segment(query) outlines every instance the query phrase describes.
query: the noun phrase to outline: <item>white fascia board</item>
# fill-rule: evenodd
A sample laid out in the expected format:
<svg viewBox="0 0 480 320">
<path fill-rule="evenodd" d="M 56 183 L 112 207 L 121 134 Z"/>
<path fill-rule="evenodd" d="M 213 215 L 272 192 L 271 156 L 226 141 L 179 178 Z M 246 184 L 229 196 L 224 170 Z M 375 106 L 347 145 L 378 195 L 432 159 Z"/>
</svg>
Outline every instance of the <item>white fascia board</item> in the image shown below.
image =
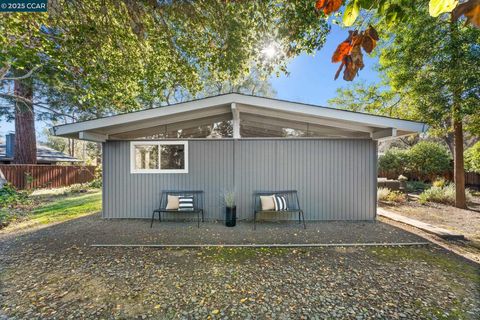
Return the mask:
<svg viewBox="0 0 480 320">
<path fill-rule="evenodd" d="M 353 122 L 359 124 L 381 128 L 395 128 L 406 131 L 415 132 L 426 132 L 427 126 L 423 123 L 406 120 L 396 119 L 380 116 L 354 112 L 343 110 L 310 105 L 280 100 L 238 94 L 234 94 L 236 102 L 249 105 L 283 111 L 303 114 L 307 114 L 324 118 L 328 118 L 334 120 L 341 120 Z"/>
<path fill-rule="evenodd" d="M 232 99 L 231 95 L 223 95 L 178 104 L 134 112 L 92 120 L 69 124 L 54 127 L 55 135 L 59 136 L 77 132 L 98 129 L 104 127 L 131 123 L 147 119 L 171 115 L 179 113 L 192 111 L 198 109 L 222 105 L 226 104 L 230 104 Z"/>
<path fill-rule="evenodd" d="M 419 122 L 397 119 L 342 110 L 286 101 L 268 98 L 258 97 L 234 93 L 231 93 L 168 106 L 145 110 L 81 122 L 57 126 L 53 128 L 55 135 L 62 136 L 68 136 L 83 131 L 94 130 L 117 125 L 129 124 L 148 119 L 174 115 L 200 109 L 224 105 L 231 105 L 232 103 L 249 105 L 255 107 L 288 112 L 301 115 L 348 122 L 354 124 L 368 126 L 378 128 L 395 128 L 403 131 L 412 132 L 425 132 L 428 127 L 424 124 Z"/>
</svg>

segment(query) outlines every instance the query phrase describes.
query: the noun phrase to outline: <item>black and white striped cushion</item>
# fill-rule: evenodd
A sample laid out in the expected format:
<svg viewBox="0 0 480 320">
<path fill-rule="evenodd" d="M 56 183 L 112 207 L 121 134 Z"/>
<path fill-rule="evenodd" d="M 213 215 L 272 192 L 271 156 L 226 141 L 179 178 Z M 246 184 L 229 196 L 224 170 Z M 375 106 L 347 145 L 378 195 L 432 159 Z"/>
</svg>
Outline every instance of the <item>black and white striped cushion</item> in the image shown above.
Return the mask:
<svg viewBox="0 0 480 320">
<path fill-rule="evenodd" d="M 181 211 L 192 211 L 194 210 L 193 201 L 193 196 L 179 196 L 179 206 L 178 210 Z"/>
<path fill-rule="evenodd" d="M 281 211 L 288 210 L 287 206 L 287 202 L 286 197 L 278 195 L 274 195 L 273 197 L 276 211 Z"/>
</svg>

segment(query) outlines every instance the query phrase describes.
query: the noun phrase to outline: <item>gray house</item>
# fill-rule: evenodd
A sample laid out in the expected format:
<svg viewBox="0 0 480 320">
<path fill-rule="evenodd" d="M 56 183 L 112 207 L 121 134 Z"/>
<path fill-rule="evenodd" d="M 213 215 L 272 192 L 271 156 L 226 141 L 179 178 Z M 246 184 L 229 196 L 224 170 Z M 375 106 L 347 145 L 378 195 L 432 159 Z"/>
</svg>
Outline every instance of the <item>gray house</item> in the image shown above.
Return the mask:
<svg viewBox="0 0 480 320">
<path fill-rule="evenodd" d="M 167 106 L 54 127 L 55 135 L 103 143 L 103 218 L 150 218 L 153 209 L 158 208 L 161 190 L 203 190 L 205 194 L 205 219 L 223 219 L 223 203 L 221 195 L 227 190 L 235 190 L 237 201 L 237 215 L 242 219 L 252 219 L 253 191 L 297 189 L 307 220 L 373 220 L 376 215 L 377 157 L 377 140 L 426 131 L 426 126 L 421 123 L 274 99 L 231 93 Z"/>
</svg>

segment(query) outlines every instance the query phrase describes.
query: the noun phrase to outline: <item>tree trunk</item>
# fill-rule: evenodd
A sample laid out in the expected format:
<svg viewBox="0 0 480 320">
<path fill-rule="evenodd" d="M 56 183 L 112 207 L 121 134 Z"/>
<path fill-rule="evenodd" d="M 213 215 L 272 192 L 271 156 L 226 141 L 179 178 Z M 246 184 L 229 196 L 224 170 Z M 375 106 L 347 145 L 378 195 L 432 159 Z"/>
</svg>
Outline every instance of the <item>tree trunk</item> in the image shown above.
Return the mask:
<svg viewBox="0 0 480 320">
<path fill-rule="evenodd" d="M 443 137 L 443 138 L 449 149 L 452 155 L 455 153 L 455 146 L 454 148 L 455 142 L 455 136 L 453 133 L 449 132 Z"/>
<path fill-rule="evenodd" d="M 37 164 L 37 155 L 35 125 L 35 116 L 32 104 L 19 99 L 15 103 L 15 146 L 13 163 L 20 164 Z M 32 102 L 33 94 L 33 82 L 31 78 L 26 79 L 16 80 L 14 82 L 14 89 L 15 95 L 22 97 Z"/>
<path fill-rule="evenodd" d="M 465 182 L 464 159 L 463 132 L 462 121 L 456 118 L 453 122 L 455 142 L 454 153 L 454 177 L 456 194 L 455 197 L 455 207 L 460 208 L 466 209 L 467 207 L 465 191 Z"/>
<path fill-rule="evenodd" d="M 465 209 L 467 208 L 466 200 L 465 187 L 464 153 L 463 136 L 463 126 L 462 121 L 461 106 L 460 104 L 462 99 L 461 90 L 461 83 L 459 83 L 455 72 L 459 67 L 459 63 L 462 58 L 458 48 L 459 48 L 460 44 L 458 37 L 458 31 L 456 23 L 450 22 L 451 43 L 450 41 L 452 55 L 451 60 L 452 65 L 451 72 L 451 82 L 450 87 L 452 94 L 452 108 L 451 108 L 454 139 L 454 170 L 455 192 L 455 207 Z"/>
</svg>

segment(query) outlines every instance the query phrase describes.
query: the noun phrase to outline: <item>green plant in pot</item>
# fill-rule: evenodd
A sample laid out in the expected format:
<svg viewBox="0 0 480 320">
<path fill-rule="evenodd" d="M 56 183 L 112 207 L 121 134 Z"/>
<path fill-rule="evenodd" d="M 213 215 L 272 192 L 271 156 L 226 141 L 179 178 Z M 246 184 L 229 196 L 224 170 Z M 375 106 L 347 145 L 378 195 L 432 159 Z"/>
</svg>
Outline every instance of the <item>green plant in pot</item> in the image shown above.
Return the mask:
<svg viewBox="0 0 480 320">
<path fill-rule="evenodd" d="M 229 192 L 225 192 L 224 197 L 225 206 L 226 208 L 225 223 L 227 227 L 234 227 L 236 224 L 236 212 L 235 195 L 234 191 L 227 191 Z"/>
</svg>

